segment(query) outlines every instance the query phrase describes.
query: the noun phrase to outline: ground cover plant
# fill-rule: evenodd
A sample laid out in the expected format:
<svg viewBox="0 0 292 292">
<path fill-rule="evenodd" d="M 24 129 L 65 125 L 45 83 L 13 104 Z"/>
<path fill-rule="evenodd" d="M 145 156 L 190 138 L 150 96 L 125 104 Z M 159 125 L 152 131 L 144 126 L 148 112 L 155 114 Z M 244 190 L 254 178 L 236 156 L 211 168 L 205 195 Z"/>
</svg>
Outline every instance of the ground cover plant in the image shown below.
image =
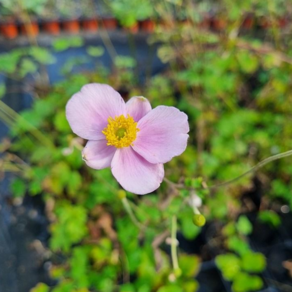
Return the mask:
<svg viewBox="0 0 292 292">
<path fill-rule="evenodd" d="M 47 216 L 50 221 L 49 230 L 51 235 L 47 247 L 53 264 L 49 275 L 56 280 L 53 288 L 46 283 L 39 283 L 30 291 L 35 292 L 137 291 L 142 292 L 190 292 L 199 290 L 200 284 L 197 276 L 204 263 L 211 261 L 234 292 L 259 291 L 270 285 L 264 273 L 270 264 L 265 249 L 258 250 L 250 243 L 261 231 L 258 226 L 275 233 L 280 229 L 292 205 L 291 193 L 292 103 L 291 82 L 292 64 L 289 13 L 291 6 L 287 1 L 242 1 L 235 3 L 228 1 L 163 1 L 147 7 L 146 16 L 127 11 L 130 16 L 127 22 L 120 11 L 131 5 L 131 1 L 124 0 L 124 6 L 119 6 L 117 1 L 112 1 L 112 13 L 126 28 L 142 19 L 151 18 L 155 23 L 155 32 L 149 36 L 149 44 L 159 44 L 158 56 L 166 65 L 165 70 L 153 76 L 148 73 L 142 82 L 138 77 L 139 64 L 133 56 L 113 56 L 112 68 L 102 66 L 100 60 L 104 53 L 103 48 L 90 45 L 86 49 L 87 55 L 69 60 L 63 67 L 64 80 L 53 85 L 46 83 L 45 66 L 56 62 L 54 53 L 64 51 L 71 47 L 84 47 L 82 36 L 60 37 L 54 40 L 50 48 L 40 47 L 34 42 L 27 48 L 18 48 L 0 55 L 0 72 L 17 80 L 32 76 L 26 88 L 35 97 L 32 106 L 19 114 L 0 101 L 0 117 L 10 128 L 10 138 L 2 142 L 2 171 L 16 173 L 10 187 L 16 199 L 25 196 L 41 196 L 45 203 Z M 106 83 L 121 93 L 126 102 L 132 96 L 145 96 L 154 108 L 160 105 L 174 106 L 187 114 L 190 128 L 187 150 L 165 165 L 165 177 L 160 187 L 151 194 L 139 196 L 124 190 L 112 176 L 110 169 L 96 170 L 89 168 L 83 160 L 81 153 L 87 141 L 73 134 L 66 117 L 65 108 L 68 100 L 87 83 Z M 70 73 L 93 56 L 96 62 L 96 70 Z M 0 89 L 2 97 L 7 93 L 3 83 Z M 274 281 L 273 285 L 278 288 L 281 283 Z M 286 285 L 290 284 L 287 270 Z"/>
</svg>

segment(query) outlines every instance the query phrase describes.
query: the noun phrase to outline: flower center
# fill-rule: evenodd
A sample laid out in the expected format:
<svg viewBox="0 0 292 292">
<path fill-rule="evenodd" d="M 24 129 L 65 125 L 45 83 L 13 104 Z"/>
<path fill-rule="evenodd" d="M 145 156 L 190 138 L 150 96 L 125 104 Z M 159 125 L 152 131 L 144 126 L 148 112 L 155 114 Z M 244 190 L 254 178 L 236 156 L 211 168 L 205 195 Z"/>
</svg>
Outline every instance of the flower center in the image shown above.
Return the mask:
<svg viewBox="0 0 292 292">
<path fill-rule="evenodd" d="M 107 141 L 107 145 L 115 146 L 117 148 L 121 148 L 131 146 L 133 146 L 133 141 L 135 141 L 137 134 L 137 132 L 140 130 L 137 128 L 137 124 L 131 116 L 129 114 L 126 118 L 124 115 L 122 115 L 114 118 L 110 117 L 108 119 L 108 123 L 107 127 L 104 128 L 102 132 L 105 136 Z"/>
</svg>

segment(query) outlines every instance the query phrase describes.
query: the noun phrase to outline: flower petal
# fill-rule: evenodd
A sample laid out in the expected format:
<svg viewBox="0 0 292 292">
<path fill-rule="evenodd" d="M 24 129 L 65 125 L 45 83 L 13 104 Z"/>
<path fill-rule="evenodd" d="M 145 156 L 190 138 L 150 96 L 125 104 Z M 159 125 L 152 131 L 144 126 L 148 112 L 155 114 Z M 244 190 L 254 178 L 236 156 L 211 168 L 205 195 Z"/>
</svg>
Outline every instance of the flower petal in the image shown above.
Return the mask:
<svg viewBox="0 0 292 292">
<path fill-rule="evenodd" d="M 127 114 L 128 114 L 133 117 L 133 119 L 137 122 L 152 109 L 149 100 L 141 96 L 136 96 L 138 97 L 132 97 L 126 104 L 126 108 Z"/>
<path fill-rule="evenodd" d="M 174 156 L 178 156 L 186 149 L 188 137 L 187 133 L 189 132 L 188 118 L 186 114 L 173 107 L 162 106 L 158 106 L 150 112 L 139 121 L 137 126 L 140 130 L 134 143 L 133 149 L 148 161 L 151 163 L 165 163 L 171 160 Z"/>
<path fill-rule="evenodd" d="M 82 152 L 82 155 L 83 159 L 89 167 L 96 169 L 102 169 L 110 166 L 114 155 L 116 150 L 116 148 L 112 146 L 108 146 L 106 140 L 100 140 L 96 141 L 88 141 L 85 147 Z"/>
<path fill-rule="evenodd" d="M 160 185 L 164 176 L 164 169 L 162 164 L 152 164 L 147 161 L 133 150 L 131 147 L 117 149 L 111 164 L 112 172 L 114 176 L 124 189 L 130 192 L 141 195 L 146 194 L 152 192 L 157 189 Z"/>
<path fill-rule="evenodd" d="M 92 140 L 97 140 L 104 139 L 104 134 L 102 134 L 102 130 L 106 127 L 108 118 L 118 116 L 125 114 L 125 105 L 124 101 L 118 92 L 117 92 L 110 86 L 103 84 L 98 84 L 92 83 L 82 87 L 80 92 L 74 94 L 68 102 L 66 108 L 66 117 L 74 133 L 85 139 Z"/>
</svg>

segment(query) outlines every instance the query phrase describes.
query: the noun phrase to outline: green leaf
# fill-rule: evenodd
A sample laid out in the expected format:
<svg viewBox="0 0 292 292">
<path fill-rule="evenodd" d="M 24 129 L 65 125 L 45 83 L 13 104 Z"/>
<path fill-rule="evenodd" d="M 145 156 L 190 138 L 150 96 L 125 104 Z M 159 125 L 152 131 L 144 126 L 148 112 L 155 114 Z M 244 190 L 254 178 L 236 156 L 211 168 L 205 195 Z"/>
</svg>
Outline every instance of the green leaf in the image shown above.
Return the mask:
<svg viewBox="0 0 292 292">
<path fill-rule="evenodd" d="M 245 271 L 258 273 L 263 271 L 265 269 L 266 265 L 266 260 L 263 254 L 260 253 L 248 252 L 242 256 L 242 267 Z"/>
<path fill-rule="evenodd" d="M 231 236 L 236 234 L 236 224 L 234 222 L 230 222 L 226 225 L 225 225 L 222 231 L 222 233 L 226 236 Z"/>
<path fill-rule="evenodd" d="M 42 186 L 40 181 L 34 180 L 29 184 L 29 194 L 34 195 L 40 194 L 42 191 Z"/>
<path fill-rule="evenodd" d="M 191 209 L 191 208 L 187 207 L 185 211 L 180 213 L 179 218 L 180 220 L 181 230 L 184 236 L 188 239 L 193 239 L 200 233 L 201 229 L 201 228 L 195 225 L 193 221 L 193 213 Z"/>
<path fill-rule="evenodd" d="M 74 291 L 74 283 L 72 281 L 68 280 L 63 280 L 63 281 L 58 283 L 58 285 L 54 288 L 53 288 L 52 292 L 70 292 Z"/>
<path fill-rule="evenodd" d="M 238 220 L 237 224 L 236 225 L 238 232 L 244 235 L 248 235 L 252 232 L 252 228 L 253 228 L 251 223 L 247 217 L 243 215 L 241 215 Z"/>
<path fill-rule="evenodd" d="M 62 250 L 65 252 L 68 252 L 71 245 L 76 243 L 80 241 L 87 233 L 86 220 L 87 222 L 87 214 L 86 209 L 81 206 L 67 205 L 62 206 L 57 206 L 56 211 L 57 219 L 58 220 L 51 225 L 51 229 L 52 237 L 50 243 L 51 248 L 53 251 Z"/>
<path fill-rule="evenodd" d="M 136 65 L 136 60 L 134 58 L 126 56 L 117 56 L 114 61 L 115 65 L 119 68 L 134 68 Z"/>
<path fill-rule="evenodd" d="M 193 278 L 198 273 L 200 265 L 199 264 L 199 259 L 197 256 L 187 255 L 180 255 L 179 260 L 179 266 L 182 272 L 182 275 L 186 276 L 184 277 Z"/>
<path fill-rule="evenodd" d="M 8 53 L 0 54 L 0 64 L 1 64 L 0 68 L 0 72 L 11 73 L 15 72 L 18 63 L 23 53 L 18 52 L 20 51 L 15 50 Z"/>
<path fill-rule="evenodd" d="M 50 290 L 49 286 L 43 283 L 38 283 L 35 287 L 30 290 L 30 292 L 49 292 L 49 288 Z"/>
<path fill-rule="evenodd" d="M 247 242 L 243 239 L 235 235 L 230 237 L 227 240 L 227 245 L 229 249 L 236 252 L 241 255 L 242 255 L 248 251 L 249 250 L 249 246 Z"/>
<path fill-rule="evenodd" d="M 215 260 L 216 264 L 221 271 L 225 279 L 229 280 L 233 280 L 236 275 L 240 272 L 240 260 L 236 255 L 230 253 L 226 254 L 217 256 Z"/>
<path fill-rule="evenodd" d="M 101 46 L 90 46 L 86 48 L 86 52 L 91 56 L 95 57 L 99 57 L 103 55 L 104 53 L 104 48 Z"/>
<path fill-rule="evenodd" d="M 258 68 L 259 64 L 258 58 L 254 55 L 248 51 L 242 51 L 244 50 L 237 52 L 237 56 L 240 67 L 244 72 L 249 73 L 253 73 Z"/>
<path fill-rule="evenodd" d="M 260 211 L 258 217 L 260 221 L 268 224 L 272 227 L 277 228 L 281 223 L 281 219 L 279 215 L 273 211 L 269 210 Z"/>
<path fill-rule="evenodd" d="M 82 185 L 82 179 L 80 173 L 76 171 L 72 172 L 71 171 L 70 180 L 68 182 L 68 190 L 69 194 L 73 196 L 73 197 L 77 197 L 78 195 L 78 191 Z"/>
<path fill-rule="evenodd" d="M 60 111 L 58 112 L 57 112 L 54 118 L 54 122 L 53 120 L 55 126 L 58 131 L 68 133 L 70 132 L 70 127 L 65 115 L 65 113 L 64 111 Z"/>
<path fill-rule="evenodd" d="M 52 44 L 55 51 L 63 51 L 71 47 L 81 47 L 83 44 L 83 40 L 81 37 L 77 36 L 71 36 L 73 37 L 61 38 L 55 39 Z"/>
<path fill-rule="evenodd" d="M 252 276 L 242 272 L 241 272 L 236 275 L 236 276 L 233 283 L 232 288 L 234 292 L 242 292 L 257 291 L 263 287 L 263 282 L 261 278 L 257 276 Z"/>
<path fill-rule="evenodd" d="M 181 286 L 176 285 L 172 284 L 174 285 L 167 285 L 162 287 L 157 290 L 157 292 L 184 292 L 184 291 Z"/>
<path fill-rule="evenodd" d="M 77 247 L 73 249 L 73 253 L 70 259 L 70 265 L 71 269 L 70 274 L 75 283 L 78 288 L 87 287 L 88 287 L 89 283 L 88 276 L 87 278 L 88 270 L 88 248 L 85 246 L 81 247 Z"/>
<path fill-rule="evenodd" d="M 26 189 L 26 185 L 24 181 L 20 178 L 16 178 L 16 180 L 15 178 L 11 185 L 11 189 L 12 191 L 14 196 L 17 197 L 23 197 L 25 194 Z"/>
<path fill-rule="evenodd" d="M 135 292 L 136 290 L 134 285 L 129 283 L 128 283 L 126 284 L 125 284 L 121 286 L 120 285 L 120 290 L 118 291 L 123 292 Z"/>
<path fill-rule="evenodd" d="M 56 61 L 55 57 L 53 56 L 47 48 L 39 47 L 30 47 L 29 50 L 29 54 L 37 61 L 42 64 L 46 64 L 46 65 L 55 63 Z"/>
<path fill-rule="evenodd" d="M 195 280 L 190 280 L 186 281 L 183 281 L 185 282 L 181 285 L 183 286 L 183 291 L 186 292 L 194 292 L 198 290 L 199 288 L 199 283 Z"/>
<path fill-rule="evenodd" d="M 27 58 L 22 60 L 19 71 L 21 77 L 25 77 L 27 74 L 36 72 L 37 70 L 37 66 L 34 62 Z"/>
</svg>

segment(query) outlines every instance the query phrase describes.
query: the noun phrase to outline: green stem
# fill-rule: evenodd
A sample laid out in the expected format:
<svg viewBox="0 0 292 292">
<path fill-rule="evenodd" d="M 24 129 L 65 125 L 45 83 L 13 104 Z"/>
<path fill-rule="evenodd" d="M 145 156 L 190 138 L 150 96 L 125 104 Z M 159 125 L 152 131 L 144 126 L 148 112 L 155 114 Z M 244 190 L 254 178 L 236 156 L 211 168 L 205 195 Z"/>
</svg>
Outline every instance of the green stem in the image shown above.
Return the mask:
<svg viewBox="0 0 292 292">
<path fill-rule="evenodd" d="M 139 229 L 144 230 L 146 227 L 141 224 L 136 218 L 127 199 L 128 198 L 123 198 L 122 201 L 123 205 L 131 220 Z"/>
<path fill-rule="evenodd" d="M 235 178 L 225 182 L 221 183 L 208 187 L 208 189 L 214 189 L 220 187 L 226 186 L 230 184 L 239 180 L 245 176 L 256 171 L 264 166 L 269 163 L 276 160 L 287 157 L 292 155 L 292 150 L 290 150 L 285 152 L 271 156 L 267 158 L 260 162 L 250 169 L 239 176 Z"/>
<path fill-rule="evenodd" d="M 50 140 L 44 135 L 35 127 L 26 120 L 20 115 L 11 108 L 4 103 L 4 102 L 0 100 L 0 111 L 1 111 L 9 117 L 15 121 L 18 119 L 20 119 L 22 123 L 23 123 L 29 126 L 30 129 L 29 130 L 33 136 L 37 139 L 43 144 L 49 147 L 54 147 L 54 146 Z"/>
<path fill-rule="evenodd" d="M 0 119 L 9 127 L 13 126 L 13 120 L 8 116 L 7 115 L 4 111 L 2 112 L 0 107 Z"/>
<path fill-rule="evenodd" d="M 177 254 L 177 241 L 176 237 L 177 229 L 177 219 L 175 215 L 173 217 L 172 215 L 171 233 L 171 255 L 173 266 L 173 270 L 175 271 L 179 269 L 178 259 Z"/>
<path fill-rule="evenodd" d="M 193 206 L 193 210 L 194 214 L 199 215 L 201 214 L 197 207 L 195 206 Z"/>
<path fill-rule="evenodd" d="M 216 184 L 212 186 L 208 186 L 196 189 L 215 189 L 220 187 L 224 187 L 233 183 L 239 180 L 245 176 L 251 173 L 255 172 L 267 164 L 273 161 L 274 161 L 287 157 L 292 156 L 292 150 L 291 150 L 271 156 L 263 160 L 244 173 L 237 177 L 222 183 Z M 194 188 L 189 188 L 182 184 L 178 184 L 174 183 L 166 178 L 164 178 L 164 181 L 169 184 L 176 188 L 181 189 L 192 189 Z"/>
<path fill-rule="evenodd" d="M 117 55 L 116 51 L 113 45 L 109 35 L 107 29 L 103 26 L 103 30 L 100 34 L 102 41 L 107 49 L 112 60 L 114 62 Z M 103 25 L 103 23 L 101 24 Z"/>
</svg>

